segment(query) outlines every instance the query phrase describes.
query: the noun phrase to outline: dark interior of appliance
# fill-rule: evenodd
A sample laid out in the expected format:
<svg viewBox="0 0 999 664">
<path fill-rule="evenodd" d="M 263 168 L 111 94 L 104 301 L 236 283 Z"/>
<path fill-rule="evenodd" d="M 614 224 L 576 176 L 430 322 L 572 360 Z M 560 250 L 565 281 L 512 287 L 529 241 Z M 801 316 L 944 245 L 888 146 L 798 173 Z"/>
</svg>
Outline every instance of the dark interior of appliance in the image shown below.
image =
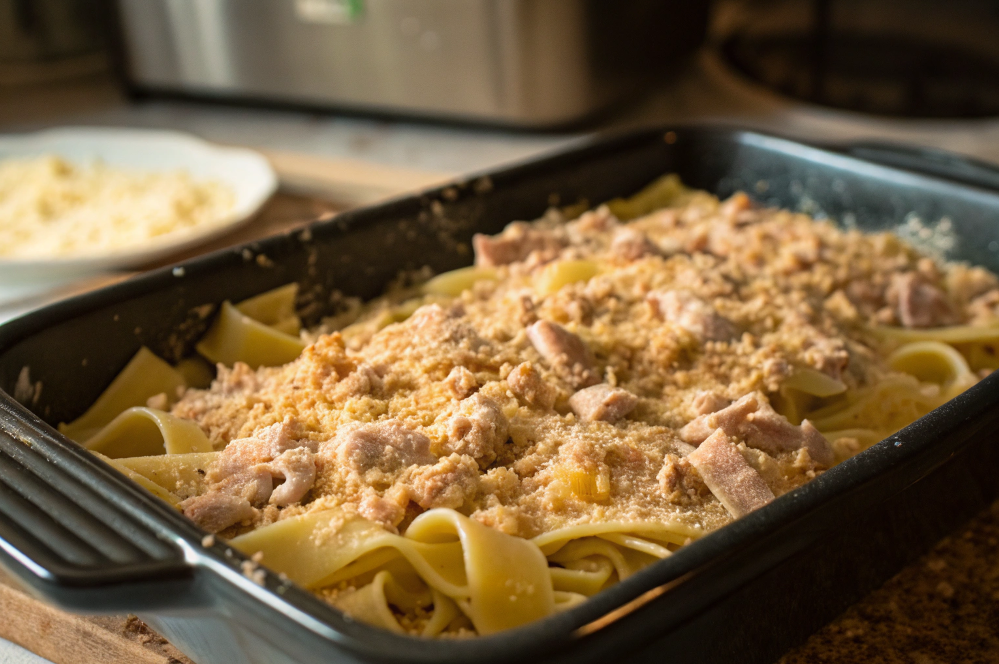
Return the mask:
<svg viewBox="0 0 999 664">
<path fill-rule="evenodd" d="M 746 77 L 786 96 L 825 106 L 883 115 L 922 118 L 966 118 L 999 115 L 999 42 L 979 37 L 999 28 L 999 3 L 975 0 L 929 3 L 912 0 L 872 0 L 861 7 L 850 0 L 811 0 L 804 21 L 784 21 L 784 27 L 759 28 L 757 17 L 769 15 L 773 20 L 789 13 L 784 4 L 761 2 L 751 3 L 750 19 L 725 38 L 720 47 L 725 61 Z"/>
</svg>

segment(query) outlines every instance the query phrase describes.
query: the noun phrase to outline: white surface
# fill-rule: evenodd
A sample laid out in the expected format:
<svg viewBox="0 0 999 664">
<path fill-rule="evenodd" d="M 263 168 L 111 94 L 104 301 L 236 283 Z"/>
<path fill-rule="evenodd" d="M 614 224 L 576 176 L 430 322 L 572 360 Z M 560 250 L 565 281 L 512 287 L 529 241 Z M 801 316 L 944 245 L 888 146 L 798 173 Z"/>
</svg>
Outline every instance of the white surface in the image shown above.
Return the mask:
<svg viewBox="0 0 999 664">
<path fill-rule="evenodd" d="M 51 664 L 50 660 L 45 659 L 34 654 L 7 640 L 0 638 L 0 664 Z"/>
<path fill-rule="evenodd" d="M 80 276 L 142 265 L 211 239 L 250 219 L 277 189 L 277 177 L 270 165 L 262 155 L 247 149 L 215 146 L 196 137 L 172 131 L 97 127 L 67 127 L 28 134 L 0 136 L 0 159 L 57 155 L 72 163 L 83 166 L 99 161 L 111 167 L 156 172 L 184 170 L 195 180 L 216 180 L 231 188 L 235 197 L 234 206 L 226 215 L 212 223 L 181 233 L 165 235 L 137 248 L 86 258 L 62 258 L 27 260 L 0 259 L 0 299 L 20 298 Z"/>
</svg>

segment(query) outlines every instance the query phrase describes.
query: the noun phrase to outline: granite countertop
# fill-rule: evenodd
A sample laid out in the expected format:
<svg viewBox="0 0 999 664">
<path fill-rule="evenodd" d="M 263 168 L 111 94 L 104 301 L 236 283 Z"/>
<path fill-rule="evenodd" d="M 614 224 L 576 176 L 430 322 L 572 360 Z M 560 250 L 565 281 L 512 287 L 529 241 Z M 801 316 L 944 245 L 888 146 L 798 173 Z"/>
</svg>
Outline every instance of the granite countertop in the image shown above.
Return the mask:
<svg viewBox="0 0 999 664">
<path fill-rule="evenodd" d="M 999 501 L 941 541 L 928 553 L 810 637 L 806 643 L 784 656 L 778 664 L 843 664 L 861 662 L 873 664 L 947 664 L 960 662 L 967 664 L 999 662 Z"/>
</svg>

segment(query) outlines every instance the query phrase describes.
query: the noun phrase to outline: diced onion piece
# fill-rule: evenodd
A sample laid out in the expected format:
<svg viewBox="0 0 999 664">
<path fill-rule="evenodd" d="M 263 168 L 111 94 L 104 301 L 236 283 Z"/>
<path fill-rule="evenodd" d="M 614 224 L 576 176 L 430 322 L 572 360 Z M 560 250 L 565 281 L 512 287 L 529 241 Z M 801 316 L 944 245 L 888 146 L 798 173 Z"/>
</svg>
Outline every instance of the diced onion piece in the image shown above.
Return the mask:
<svg viewBox="0 0 999 664">
<path fill-rule="evenodd" d="M 578 498 L 589 501 L 602 501 L 608 499 L 610 494 L 610 480 L 609 473 L 606 467 L 590 471 L 585 469 L 574 467 L 567 468 L 559 466 L 556 471 L 557 477 L 565 483 Z"/>
<path fill-rule="evenodd" d="M 582 281 L 587 281 L 598 274 L 600 270 L 599 266 L 596 262 L 588 260 L 567 260 L 553 263 L 545 267 L 536 278 L 535 285 L 537 292 L 542 295 L 551 295 L 567 285 Z"/>
<path fill-rule="evenodd" d="M 806 368 L 800 368 L 781 384 L 781 391 L 794 390 L 822 398 L 841 394 L 847 390 L 847 386 L 841 381 L 833 378 L 817 370 Z"/>
</svg>

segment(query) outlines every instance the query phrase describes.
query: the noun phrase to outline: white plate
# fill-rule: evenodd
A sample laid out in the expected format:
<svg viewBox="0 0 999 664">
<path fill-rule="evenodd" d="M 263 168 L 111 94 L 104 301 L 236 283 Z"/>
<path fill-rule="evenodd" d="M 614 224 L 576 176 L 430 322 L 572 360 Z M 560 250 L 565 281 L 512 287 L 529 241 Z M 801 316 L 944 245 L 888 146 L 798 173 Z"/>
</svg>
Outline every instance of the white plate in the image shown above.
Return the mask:
<svg viewBox="0 0 999 664">
<path fill-rule="evenodd" d="M 139 247 L 95 256 L 21 260 L 8 258 L 0 258 L 0 284 L 8 288 L 37 289 L 44 284 L 56 284 L 94 273 L 132 268 L 158 260 L 226 233 L 251 218 L 277 189 L 277 176 L 267 160 L 252 150 L 217 146 L 190 135 L 170 131 L 134 129 L 67 127 L 20 135 L 0 135 L 0 159 L 33 157 L 52 154 L 78 165 L 88 165 L 97 159 L 111 167 L 149 171 L 187 171 L 195 180 L 212 179 L 223 183 L 234 191 L 235 203 L 229 213 L 215 222 L 178 236 L 157 238 Z"/>
</svg>

